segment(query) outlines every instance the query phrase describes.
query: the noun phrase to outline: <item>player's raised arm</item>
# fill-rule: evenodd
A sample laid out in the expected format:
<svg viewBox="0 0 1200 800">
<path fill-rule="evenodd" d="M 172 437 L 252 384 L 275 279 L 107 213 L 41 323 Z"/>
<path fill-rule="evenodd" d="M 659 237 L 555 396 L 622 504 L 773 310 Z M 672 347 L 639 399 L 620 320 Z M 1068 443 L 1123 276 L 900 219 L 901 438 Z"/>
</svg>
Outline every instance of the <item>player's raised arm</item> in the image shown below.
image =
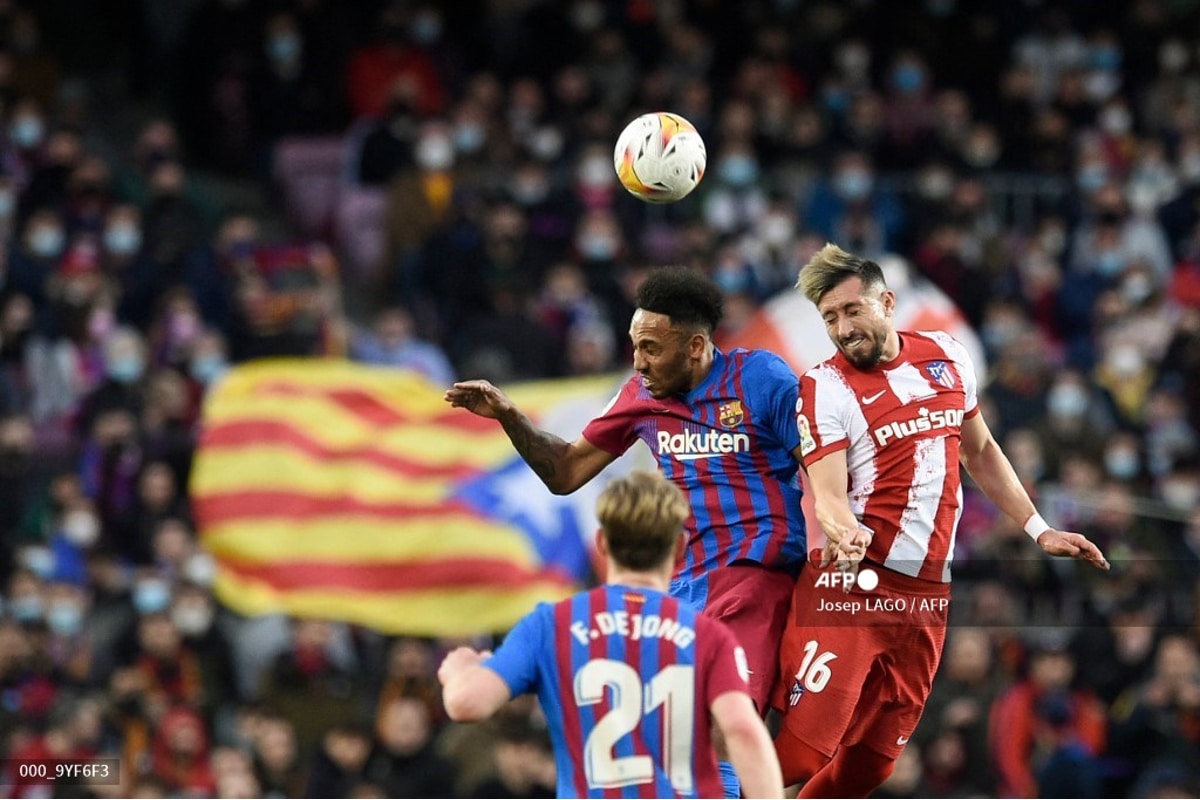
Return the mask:
<svg viewBox="0 0 1200 800">
<path fill-rule="evenodd" d="M 506 682 L 495 672 L 480 665 L 491 653 L 476 651 L 467 647 L 459 647 L 447 654 L 438 671 L 438 677 L 443 686 L 443 703 L 449 717 L 456 722 L 470 722 L 488 718 L 511 698 L 510 690 Z"/>
<path fill-rule="evenodd" d="M 1081 534 L 1053 529 L 1043 520 L 1003 451 L 992 435 L 981 414 L 976 414 L 962 422 L 960 460 L 971 476 L 993 503 L 1022 526 L 1044 551 L 1050 555 L 1073 557 L 1090 563 L 1100 569 L 1109 570 L 1109 563 L 1097 546 Z"/>
<path fill-rule="evenodd" d="M 845 450 L 834 450 L 807 467 L 808 485 L 813 494 L 815 515 L 828 541 L 822 553 L 822 567 L 833 561 L 837 561 L 841 569 L 848 569 L 862 559 L 870 542 L 870 534 L 861 527 L 849 504 L 846 488 L 847 459 Z"/>
<path fill-rule="evenodd" d="M 580 437 L 570 443 L 551 433 L 538 429 L 532 422 L 502 391 L 486 380 L 456 382 L 444 395 L 444 399 L 454 407 L 464 408 L 479 416 L 498 420 L 518 453 L 554 494 L 568 494 L 583 486 L 614 460 L 614 456 Z"/>
<path fill-rule="evenodd" d="M 784 790 L 781 769 L 771 739 L 749 695 L 744 692 L 730 692 L 721 693 L 712 703 L 713 717 L 724 738 L 730 759 L 741 782 L 743 796 L 753 798 L 782 798 Z"/>
</svg>

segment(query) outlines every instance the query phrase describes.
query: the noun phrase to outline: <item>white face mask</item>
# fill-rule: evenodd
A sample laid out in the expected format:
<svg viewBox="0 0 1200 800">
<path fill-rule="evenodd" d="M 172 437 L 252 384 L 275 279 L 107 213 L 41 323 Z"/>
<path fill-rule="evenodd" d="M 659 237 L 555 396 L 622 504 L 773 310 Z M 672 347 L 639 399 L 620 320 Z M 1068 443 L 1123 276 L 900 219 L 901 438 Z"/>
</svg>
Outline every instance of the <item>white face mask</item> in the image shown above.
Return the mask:
<svg viewBox="0 0 1200 800">
<path fill-rule="evenodd" d="M 454 146 L 452 141 L 448 138 L 440 136 L 425 136 L 418 143 L 414 154 L 417 164 L 424 169 L 434 171 L 447 169 L 454 164 Z"/>
<path fill-rule="evenodd" d="M 100 530 L 99 522 L 94 514 L 85 510 L 75 510 L 67 513 L 62 521 L 61 530 L 66 539 L 78 547 L 86 549 L 95 543 L 99 536 Z"/>
</svg>

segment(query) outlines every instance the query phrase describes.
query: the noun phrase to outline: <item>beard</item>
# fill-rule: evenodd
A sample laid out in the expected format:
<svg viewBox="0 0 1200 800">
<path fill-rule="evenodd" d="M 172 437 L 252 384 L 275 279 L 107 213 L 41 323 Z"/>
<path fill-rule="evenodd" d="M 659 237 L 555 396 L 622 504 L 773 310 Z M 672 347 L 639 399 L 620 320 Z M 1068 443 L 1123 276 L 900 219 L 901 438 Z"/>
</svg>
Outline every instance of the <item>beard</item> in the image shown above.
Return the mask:
<svg viewBox="0 0 1200 800">
<path fill-rule="evenodd" d="M 868 370 L 879 364 L 882 360 L 884 344 L 884 340 L 874 335 L 865 335 L 864 345 L 860 345 L 852 351 L 839 342 L 837 346 L 839 350 L 852 365 L 861 370 Z"/>
</svg>

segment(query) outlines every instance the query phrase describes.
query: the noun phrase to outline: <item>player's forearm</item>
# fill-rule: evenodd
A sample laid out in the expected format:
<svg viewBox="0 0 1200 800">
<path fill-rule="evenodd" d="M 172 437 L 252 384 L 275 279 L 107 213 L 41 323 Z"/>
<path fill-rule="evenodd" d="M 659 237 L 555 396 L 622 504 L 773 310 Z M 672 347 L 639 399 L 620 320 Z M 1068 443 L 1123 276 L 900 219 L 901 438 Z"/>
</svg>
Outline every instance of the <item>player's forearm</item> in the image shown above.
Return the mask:
<svg viewBox="0 0 1200 800">
<path fill-rule="evenodd" d="M 836 543 L 850 538 L 859 529 L 859 521 L 849 506 L 844 496 L 840 498 L 825 498 L 818 496 L 814 501 L 814 513 L 819 524 L 828 539 Z"/>
<path fill-rule="evenodd" d="M 499 422 L 518 453 L 534 472 L 552 492 L 561 494 L 569 492 L 578 487 L 570 486 L 567 481 L 569 477 L 565 468 L 569 456 L 570 444 L 554 434 L 536 428 L 528 417 L 515 408 L 498 417 Z"/>
<path fill-rule="evenodd" d="M 991 439 L 980 451 L 969 459 L 963 458 L 963 464 L 975 482 L 996 506 L 1019 525 L 1023 525 L 1036 511 L 1034 504 L 1009 461 L 998 444 Z"/>
<path fill-rule="evenodd" d="M 489 717 L 509 699 L 507 688 L 488 670 L 480 666 L 474 665 L 464 668 L 447 678 L 443 687 L 443 701 L 447 714 L 453 721 L 460 722 L 478 721 Z"/>
<path fill-rule="evenodd" d="M 782 798 L 784 789 L 781 769 L 768 733 L 760 721 L 755 719 L 743 724 L 732 725 L 723 730 L 730 759 L 741 782 L 743 795 L 752 798 Z"/>
</svg>

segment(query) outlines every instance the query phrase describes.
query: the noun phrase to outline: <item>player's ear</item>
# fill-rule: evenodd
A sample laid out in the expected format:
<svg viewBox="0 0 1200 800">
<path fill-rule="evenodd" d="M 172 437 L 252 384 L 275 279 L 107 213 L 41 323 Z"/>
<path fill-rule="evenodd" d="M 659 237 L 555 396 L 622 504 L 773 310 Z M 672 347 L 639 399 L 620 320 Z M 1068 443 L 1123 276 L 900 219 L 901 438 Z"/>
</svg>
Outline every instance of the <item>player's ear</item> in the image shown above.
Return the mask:
<svg viewBox="0 0 1200 800">
<path fill-rule="evenodd" d="M 885 289 L 881 294 L 881 301 L 883 305 L 886 317 L 891 317 L 896 304 L 896 295 L 894 291 L 890 289 Z"/>
<path fill-rule="evenodd" d="M 607 536 L 603 528 L 597 530 L 595 541 L 595 547 L 598 554 L 602 559 L 607 559 L 609 555 L 609 549 Z"/>
</svg>

